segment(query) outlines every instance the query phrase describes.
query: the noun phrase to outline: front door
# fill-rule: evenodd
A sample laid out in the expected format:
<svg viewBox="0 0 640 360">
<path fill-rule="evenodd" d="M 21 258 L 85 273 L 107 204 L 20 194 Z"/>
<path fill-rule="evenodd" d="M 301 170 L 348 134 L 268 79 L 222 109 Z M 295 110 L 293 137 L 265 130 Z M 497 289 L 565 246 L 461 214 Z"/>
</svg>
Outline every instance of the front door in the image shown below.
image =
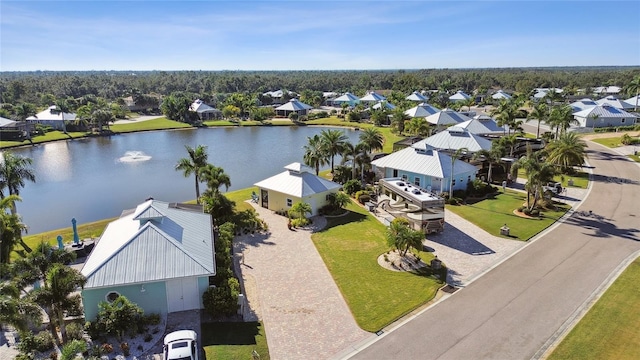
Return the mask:
<svg viewBox="0 0 640 360">
<path fill-rule="evenodd" d="M 166 281 L 167 303 L 168 312 L 173 312 L 196 309 L 200 308 L 199 294 L 197 284 L 197 278 L 190 278 L 172 279 Z"/>
<path fill-rule="evenodd" d="M 262 205 L 263 208 L 268 208 L 268 191 L 264 189 L 261 189 L 261 193 Z"/>
</svg>

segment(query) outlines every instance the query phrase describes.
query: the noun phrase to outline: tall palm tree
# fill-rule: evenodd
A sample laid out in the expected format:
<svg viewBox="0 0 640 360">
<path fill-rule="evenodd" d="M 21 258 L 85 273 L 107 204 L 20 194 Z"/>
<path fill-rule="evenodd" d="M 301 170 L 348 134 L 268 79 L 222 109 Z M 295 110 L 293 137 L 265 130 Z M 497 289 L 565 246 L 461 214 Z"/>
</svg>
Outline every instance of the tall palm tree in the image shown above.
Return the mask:
<svg viewBox="0 0 640 360">
<path fill-rule="evenodd" d="M 574 166 L 581 166 L 587 157 L 586 150 L 587 145 L 576 133 L 564 133 L 556 140 L 550 143 L 544 151 L 548 154 L 546 161 L 551 163 L 561 168 L 562 171 L 566 173 L 569 170 Z"/>
<path fill-rule="evenodd" d="M 346 142 L 342 153 L 342 162 L 343 164 L 349 161 L 353 162 L 351 167 L 352 171 L 351 179 L 355 179 L 356 175 L 357 163 L 358 159 L 362 157 L 362 155 L 365 151 L 363 147 L 362 143 L 355 145 L 349 142 Z"/>
<path fill-rule="evenodd" d="M 640 75 L 638 75 L 634 77 L 632 81 L 628 83 L 625 87 L 625 91 L 628 95 L 632 97 L 634 96 L 636 97 L 635 106 L 635 111 L 637 111 L 640 97 Z"/>
<path fill-rule="evenodd" d="M 28 117 L 36 115 L 36 113 L 34 105 L 30 103 L 20 103 L 14 107 L 14 112 L 18 120 L 23 121 Z"/>
<path fill-rule="evenodd" d="M 3 156 L 4 158 L 0 165 L 0 199 L 5 197 L 4 190 L 6 187 L 9 195 L 20 195 L 20 189 L 25 186 L 25 180 L 35 182 L 35 175 L 33 170 L 30 166 L 32 163 L 32 159 L 27 157 L 16 155 L 11 152 L 5 152 Z M 13 215 L 17 213 L 15 202 L 13 202 L 11 209 Z"/>
<path fill-rule="evenodd" d="M 408 121 L 405 128 L 406 132 L 412 135 L 424 136 L 428 136 L 431 131 L 429 123 L 427 122 L 425 118 L 413 118 Z"/>
<path fill-rule="evenodd" d="M 454 172 L 455 162 L 464 154 L 468 153 L 468 148 L 464 147 L 458 149 L 450 156 L 451 160 L 450 178 L 449 191 L 449 199 L 450 201 L 453 197 L 453 188 Z"/>
<path fill-rule="evenodd" d="M 409 119 L 402 109 L 398 107 L 393 111 L 392 116 L 392 123 L 393 127 L 397 132 L 400 135 L 402 135 L 405 129 L 405 121 Z"/>
<path fill-rule="evenodd" d="M 193 148 L 185 144 L 185 148 L 187 151 L 189 156 L 185 158 L 181 158 L 175 166 L 175 170 L 183 172 L 184 177 L 188 177 L 194 174 L 195 178 L 196 202 L 200 205 L 200 191 L 199 187 L 200 181 L 200 175 L 201 169 L 207 165 L 208 156 L 206 146 L 199 145 Z"/>
<path fill-rule="evenodd" d="M 32 251 L 22 240 L 21 234 L 27 228 L 21 221 L 19 216 L 11 212 L 14 207 L 13 202 L 20 201 L 20 197 L 16 195 L 10 195 L 1 199 L 0 200 L 0 264 L 8 264 L 10 261 L 10 255 L 16 245 L 21 244 L 27 252 Z"/>
<path fill-rule="evenodd" d="M 501 158 L 505 155 L 503 149 L 499 146 L 492 146 L 491 150 L 481 150 L 473 154 L 473 159 L 476 160 L 481 159 L 488 162 L 489 166 L 487 174 L 487 184 L 492 184 L 493 166 L 495 164 L 500 164 Z"/>
<path fill-rule="evenodd" d="M 303 158 L 305 164 L 314 168 L 317 176 L 319 173 L 319 168 L 327 163 L 327 153 L 321 138 L 317 134 L 312 137 L 307 137 L 308 144 L 303 147 L 305 151 Z"/>
<path fill-rule="evenodd" d="M 543 192 L 543 185 L 553 180 L 553 177 L 556 173 L 554 164 L 542 160 L 539 152 L 534 153 L 529 146 L 527 149 L 527 154 L 514 163 L 511 169 L 511 173 L 515 178 L 519 169 L 521 168 L 525 171 L 527 178 L 527 183 L 525 187 L 527 191 L 527 203 L 529 210 L 533 210 L 537 203 Z M 533 193 L 533 201 L 531 201 L 531 196 Z"/>
<path fill-rule="evenodd" d="M 62 123 L 63 127 L 63 133 L 67 133 L 65 118 L 64 117 L 65 113 L 69 113 L 71 110 L 71 106 L 67 100 L 64 99 L 56 101 L 56 110 L 60 112 L 61 114 Z"/>
<path fill-rule="evenodd" d="M 515 97 L 508 100 L 501 100 L 498 105 L 491 111 L 491 115 L 496 117 L 499 126 L 508 126 L 508 130 L 507 134 L 509 135 L 512 130 L 516 130 L 519 126 L 517 118 L 525 118 L 527 113 L 520 109 L 523 103 L 522 98 Z"/>
<path fill-rule="evenodd" d="M 66 327 L 64 316 L 65 312 L 77 306 L 80 302 L 80 294 L 71 295 L 79 289 L 83 287 L 86 282 L 86 278 L 77 270 L 60 263 L 55 263 L 47 272 L 45 286 L 34 290 L 29 294 L 31 298 L 43 308 L 47 314 L 52 325 L 55 324 L 59 327 L 62 338 L 62 342 L 60 342 L 55 326 L 50 326 L 53 336 L 59 343 L 63 343 L 67 341 Z"/>
<path fill-rule="evenodd" d="M 578 122 L 574 117 L 572 108 L 567 105 L 555 107 L 550 112 L 549 120 L 553 127 L 555 127 L 556 135 L 555 139 L 558 139 L 559 132 L 565 133 L 569 127 L 573 124 L 577 124 Z"/>
<path fill-rule="evenodd" d="M 225 173 L 223 168 L 214 166 L 213 164 L 208 164 L 200 170 L 200 176 L 201 180 L 207 184 L 207 189 L 204 194 L 211 193 L 218 193 L 220 188 L 220 187 L 224 185 L 226 190 L 231 186 L 230 177 Z"/>
<path fill-rule="evenodd" d="M 378 128 L 370 127 L 362 130 L 359 136 L 360 143 L 362 144 L 363 149 L 370 153 L 376 150 L 382 150 L 384 142 L 384 137 Z"/>
<path fill-rule="evenodd" d="M 544 122 L 547 118 L 548 113 L 548 109 L 545 103 L 539 102 L 534 104 L 531 111 L 528 115 L 528 118 L 537 120 L 537 125 L 536 138 L 539 139 L 540 137 L 540 126 L 541 122 Z"/>
<path fill-rule="evenodd" d="M 48 286 L 47 282 L 46 274 L 56 263 L 67 264 L 74 260 L 76 257 L 75 253 L 54 247 L 48 243 L 43 241 L 30 253 L 25 257 L 17 260 L 11 264 L 11 272 L 13 281 L 19 288 L 24 289 L 38 281 L 42 281 L 45 286 Z"/>
<path fill-rule="evenodd" d="M 331 173 L 334 174 L 334 160 L 335 156 L 341 153 L 343 149 L 348 138 L 343 131 L 339 130 L 327 129 L 329 130 L 322 130 L 320 136 L 327 155 L 330 157 L 331 167 Z"/>
</svg>

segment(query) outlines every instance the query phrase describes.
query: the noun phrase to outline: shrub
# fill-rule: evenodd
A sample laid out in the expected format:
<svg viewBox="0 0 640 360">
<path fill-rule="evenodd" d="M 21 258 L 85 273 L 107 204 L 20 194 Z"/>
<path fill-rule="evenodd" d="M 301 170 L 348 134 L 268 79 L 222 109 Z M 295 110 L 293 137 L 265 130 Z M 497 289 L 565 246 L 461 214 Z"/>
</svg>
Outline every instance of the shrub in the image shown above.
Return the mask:
<svg viewBox="0 0 640 360">
<path fill-rule="evenodd" d="M 81 340 L 75 339 L 68 343 L 62 348 L 61 353 L 61 360 L 71 360 L 75 358 L 78 353 L 84 353 L 87 349 L 87 343 Z"/>
<path fill-rule="evenodd" d="M 517 210 L 517 211 L 522 213 L 527 208 L 524 206 L 520 206 Z"/>
<path fill-rule="evenodd" d="M 129 356 L 130 354 L 130 348 L 128 343 L 127 342 L 123 342 L 120 344 L 120 348 L 122 351 L 124 356 Z"/>
<path fill-rule="evenodd" d="M 531 216 L 538 216 L 540 215 L 540 211 L 538 209 L 534 209 L 530 211 Z"/>
<path fill-rule="evenodd" d="M 357 197 L 359 203 L 364 204 L 370 201 L 371 200 L 371 196 L 368 193 L 364 193 Z"/>
<path fill-rule="evenodd" d="M 531 210 L 529 208 L 525 207 L 525 209 L 523 211 L 524 214 L 528 216 L 531 215 Z"/>
<path fill-rule="evenodd" d="M 145 334 L 143 339 L 144 339 L 145 342 L 149 342 L 151 341 L 153 337 L 152 334 Z"/>
<path fill-rule="evenodd" d="M 454 190 L 453 193 L 453 197 L 457 198 L 461 198 L 462 199 L 466 198 L 466 191 L 464 190 Z"/>
<path fill-rule="evenodd" d="M 624 145 L 630 145 L 632 141 L 632 139 L 630 135 L 628 134 L 624 134 L 621 138 L 621 143 Z"/>
<path fill-rule="evenodd" d="M 111 303 L 104 301 L 99 304 L 99 309 L 96 322 L 98 322 L 96 329 L 103 330 L 108 334 L 121 338 L 126 331 L 136 331 L 138 326 L 132 326 L 132 325 L 141 323 L 143 311 L 138 305 L 130 301 L 124 296 L 121 295 Z"/>
<path fill-rule="evenodd" d="M 150 325 L 157 325 L 160 323 L 161 319 L 161 318 L 160 314 L 156 313 L 152 313 L 150 314 L 145 316 L 144 319 L 145 324 Z"/>
<path fill-rule="evenodd" d="M 35 350 L 41 352 L 45 352 L 53 349 L 54 345 L 54 340 L 52 334 L 48 331 L 43 330 L 39 332 L 34 336 L 34 340 Z"/>
<path fill-rule="evenodd" d="M 84 329 L 82 325 L 76 322 L 72 322 L 66 326 L 67 335 L 70 340 L 80 340 L 83 338 L 84 334 Z"/>
<path fill-rule="evenodd" d="M 237 300 L 240 293 L 240 288 L 238 280 L 232 277 L 227 280 L 227 282 L 215 287 L 211 287 L 206 290 L 203 295 L 203 300 L 205 311 L 214 316 L 227 315 L 231 315 L 235 314 L 238 308 Z"/>
<path fill-rule="evenodd" d="M 343 186 L 344 191 L 351 196 L 353 196 L 356 192 L 361 190 L 362 189 L 360 181 L 356 179 L 352 179 L 352 180 L 347 181 Z"/>
<path fill-rule="evenodd" d="M 291 220 L 292 226 L 297 227 L 302 227 L 308 225 L 309 221 L 308 219 L 304 218 L 296 218 Z"/>
</svg>

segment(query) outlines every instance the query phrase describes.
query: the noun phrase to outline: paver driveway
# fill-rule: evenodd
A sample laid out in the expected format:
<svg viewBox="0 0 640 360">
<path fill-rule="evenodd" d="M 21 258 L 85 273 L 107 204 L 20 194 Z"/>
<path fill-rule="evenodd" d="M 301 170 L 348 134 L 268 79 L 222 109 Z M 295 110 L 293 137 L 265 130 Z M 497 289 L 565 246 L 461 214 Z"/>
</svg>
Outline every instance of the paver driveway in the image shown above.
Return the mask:
<svg viewBox="0 0 640 360">
<path fill-rule="evenodd" d="M 311 231 L 298 229 L 294 231 L 286 229 L 287 219 L 255 205 L 255 207 L 261 218 L 269 224 L 270 235 L 250 234 L 238 237 L 234 243 L 234 249 L 236 253 L 236 266 L 240 267 L 249 306 L 248 315 L 258 317 L 264 321 L 271 359 L 326 359 L 353 343 L 360 342 L 371 334 L 360 329 L 357 325 L 339 290 L 311 240 Z M 314 218 L 314 224 L 316 228 L 325 226 L 324 218 Z"/>
</svg>

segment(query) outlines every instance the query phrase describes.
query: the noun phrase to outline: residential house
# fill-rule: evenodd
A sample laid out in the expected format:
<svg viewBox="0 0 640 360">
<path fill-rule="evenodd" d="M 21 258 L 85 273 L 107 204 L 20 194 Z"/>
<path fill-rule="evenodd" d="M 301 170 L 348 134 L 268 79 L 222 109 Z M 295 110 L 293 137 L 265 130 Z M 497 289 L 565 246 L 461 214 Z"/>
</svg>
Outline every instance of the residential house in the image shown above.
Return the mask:
<svg viewBox="0 0 640 360">
<path fill-rule="evenodd" d="M 307 115 L 312 106 L 305 104 L 294 98 L 295 99 L 290 99 L 287 103 L 275 108 L 276 115 L 281 116 L 288 117 L 290 114 L 295 112 L 299 115 Z"/>
<path fill-rule="evenodd" d="M 346 93 L 334 99 L 333 102 L 334 105 L 339 107 L 346 103 L 347 104 L 351 107 L 353 107 L 359 103 L 360 103 L 360 99 L 356 96 L 350 92 L 346 92 Z"/>
<path fill-rule="evenodd" d="M 497 100 L 508 100 L 512 99 L 512 96 L 500 89 L 492 95 L 492 99 Z"/>
<path fill-rule="evenodd" d="M 583 99 L 578 100 L 569 104 L 573 110 L 573 112 L 576 112 L 590 108 L 595 106 L 599 104 L 597 103 L 591 99 L 587 98 L 583 98 Z"/>
<path fill-rule="evenodd" d="M 441 110 L 427 103 L 423 102 L 418 105 L 405 111 L 404 114 L 412 118 L 421 117 L 427 118 L 426 117 L 437 113 L 441 111 Z"/>
<path fill-rule="evenodd" d="M 208 105 L 204 101 L 197 99 L 189 106 L 189 111 L 197 113 L 198 118 L 204 121 L 208 120 L 221 119 L 222 117 L 222 111 Z"/>
<path fill-rule="evenodd" d="M 490 150 L 492 145 L 491 141 L 479 135 L 473 134 L 466 129 L 458 126 L 451 126 L 445 130 L 431 136 L 413 145 L 415 147 L 423 147 L 427 145 L 432 148 L 440 150 L 444 150 L 452 153 L 460 149 L 466 148 L 469 153 L 474 153 L 483 150 Z"/>
<path fill-rule="evenodd" d="M 453 102 L 462 101 L 466 101 L 472 98 L 471 97 L 471 96 L 465 93 L 461 90 L 459 90 L 454 94 L 450 96 L 449 95 L 449 100 Z"/>
<path fill-rule="evenodd" d="M 426 119 L 428 123 L 435 125 L 437 130 L 445 129 L 448 126 L 453 125 L 470 120 L 472 119 L 467 116 L 453 110 L 449 109 L 444 109 L 436 113 L 428 116 L 427 115 Z"/>
<path fill-rule="evenodd" d="M 313 169 L 298 162 L 295 162 L 285 166 L 285 171 L 256 183 L 254 185 L 259 188 L 259 204 L 263 207 L 275 211 L 288 211 L 295 203 L 302 202 L 308 203 L 311 207 L 312 211 L 311 216 L 317 215 L 320 208 L 328 204 L 328 194 L 337 193 L 342 185 L 325 179 L 314 174 Z"/>
<path fill-rule="evenodd" d="M 112 301 L 120 295 L 125 296 L 143 309 L 147 313 L 168 313 L 203 308 L 202 295 L 210 285 L 210 278 L 215 275 L 214 240 L 211 216 L 203 212 L 200 206 L 165 202 L 149 199 L 132 210 L 124 211 L 120 218 L 112 222 L 107 226 L 81 270 L 87 281 L 81 293 L 86 320 L 94 320 L 98 312 L 98 304 L 103 301 Z"/>
<path fill-rule="evenodd" d="M 386 99 L 386 97 L 375 92 L 371 91 L 361 98 L 359 100 L 364 103 L 376 103 L 387 100 Z"/>
<path fill-rule="evenodd" d="M 66 121 L 73 121 L 77 118 L 75 113 L 65 113 L 59 110 L 58 110 L 57 106 L 53 105 L 47 109 L 27 118 L 26 121 L 29 125 L 35 126 L 35 124 L 39 124 L 47 126 L 51 126 L 53 129 L 62 131 L 66 129 L 65 124 Z"/>
<path fill-rule="evenodd" d="M 428 101 L 428 97 L 417 91 L 415 91 L 404 99 L 417 102 L 423 103 L 427 101 Z"/>
<path fill-rule="evenodd" d="M 629 104 L 633 106 L 635 112 L 640 106 L 640 95 L 637 95 L 630 98 L 624 100 L 624 102 Z"/>
<path fill-rule="evenodd" d="M 607 104 L 616 108 L 624 110 L 630 110 L 634 109 L 635 106 L 628 103 L 617 98 L 613 96 L 607 96 L 607 97 L 597 100 L 594 102 L 600 105 Z"/>
<path fill-rule="evenodd" d="M 609 127 L 630 125 L 634 125 L 637 119 L 637 115 L 635 115 L 605 103 L 606 104 L 599 105 L 580 111 L 573 113 L 574 119 L 578 121 L 580 127 L 588 128 L 603 127 Z"/>
<path fill-rule="evenodd" d="M 472 119 L 455 125 L 455 127 L 463 129 L 467 131 L 472 134 L 479 135 L 497 135 L 504 134 L 506 130 L 498 125 L 494 119 L 488 116 L 484 115 L 477 115 Z"/>
</svg>

